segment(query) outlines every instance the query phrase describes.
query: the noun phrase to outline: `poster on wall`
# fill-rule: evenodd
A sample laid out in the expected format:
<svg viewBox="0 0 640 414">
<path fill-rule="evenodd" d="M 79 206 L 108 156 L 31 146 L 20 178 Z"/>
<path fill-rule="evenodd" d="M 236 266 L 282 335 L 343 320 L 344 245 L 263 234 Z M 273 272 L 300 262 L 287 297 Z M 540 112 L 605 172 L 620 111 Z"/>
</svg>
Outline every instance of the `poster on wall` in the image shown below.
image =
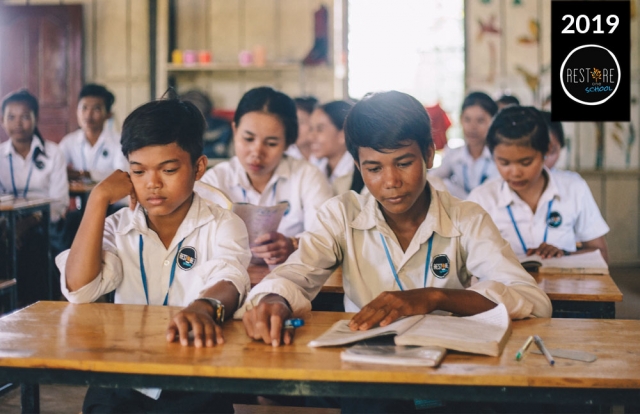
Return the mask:
<svg viewBox="0 0 640 414">
<path fill-rule="evenodd" d="M 552 78 L 551 89 L 552 121 L 588 121 L 592 122 L 621 121 L 630 121 L 630 1 L 551 1 L 551 56 Z"/>
</svg>

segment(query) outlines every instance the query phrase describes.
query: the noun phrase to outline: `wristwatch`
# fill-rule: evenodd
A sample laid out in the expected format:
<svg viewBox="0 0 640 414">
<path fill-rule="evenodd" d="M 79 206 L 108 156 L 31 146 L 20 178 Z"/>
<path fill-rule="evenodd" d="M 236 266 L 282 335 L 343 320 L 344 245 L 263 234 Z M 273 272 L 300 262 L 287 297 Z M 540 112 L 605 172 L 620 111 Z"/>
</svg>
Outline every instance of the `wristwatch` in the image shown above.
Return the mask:
<svg viewBox="0 0 640 414">
<path fill-rule="evenodd" d="M 212 307 L 214 311 L 212 316 L 216 324 L 220 325 L 224 322 L 225 314 L 225 308 L 223 303 L 219 300 L 214 298 L 206 297 L 200 297 L 191 302 L 191 304 L 197 301 L 205 301 L 209 303 Z"/>
</svg>

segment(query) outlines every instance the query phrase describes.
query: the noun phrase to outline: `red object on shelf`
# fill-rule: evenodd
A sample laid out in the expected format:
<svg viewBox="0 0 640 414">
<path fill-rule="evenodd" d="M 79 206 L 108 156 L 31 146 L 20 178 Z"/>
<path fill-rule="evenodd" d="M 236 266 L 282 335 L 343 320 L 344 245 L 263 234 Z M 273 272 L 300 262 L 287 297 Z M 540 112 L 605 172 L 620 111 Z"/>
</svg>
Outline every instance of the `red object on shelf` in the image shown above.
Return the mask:
<svg viewBox="0 0 640 414">
<path fill-rule="evenodd" d="M 445 111 L 440 106 L 438 102 L 437 104 L 431 107 L 425 107 L 426 110 L 431 120 L 432 134 L 433 140 L 437 151 L 438 150 L 443 149 L 446 145 L 447 141 L 446 132 L 451 125 L 451 122 Z"/>
<path fill-rule="evenodd" d="M 211 112 L 213 116 L 223 118 L 230 122 L 233 122 L 235 113 L 235 110 L 221 109 L 215 109 Z"/>
</svg>

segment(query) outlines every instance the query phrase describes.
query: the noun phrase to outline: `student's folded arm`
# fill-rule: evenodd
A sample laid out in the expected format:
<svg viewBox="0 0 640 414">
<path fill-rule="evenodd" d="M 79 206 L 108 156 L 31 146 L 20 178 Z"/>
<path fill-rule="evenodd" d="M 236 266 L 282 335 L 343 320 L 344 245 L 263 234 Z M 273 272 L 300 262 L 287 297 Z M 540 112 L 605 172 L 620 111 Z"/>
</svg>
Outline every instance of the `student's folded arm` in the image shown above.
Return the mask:
<svg viewBox="0 0 640 414">
<path fill-rule="evenodd" d="M 91 280 L 78 289 L 70 289 L 68 285 L 67 276 L 67 268 L 71 250 L 67 250 L 61 253 L 56 257 L 55 261 L 60 271 L 60 277 L 61 291 L 66 298 L 72 303 L 88 303 L 96 300 L 103 295 L 116 289 L 122 281 L 123 275 L 123 269 L 122 262 L 118 254 L 115 238 L 116 238 L 115 231 L 117 224 L 113 215 L 106 221 L 104 228 L 104 233 L 102 237 L 102 250 L 100 254 L 100 264 L 99 273 Z"/>
<path fill-rule="evenodd" d="M 504 303 L 512 319 L 520 319 L 530 317 L 551 317 L 552 307 L 549 298 L 539 287 L 531 275 L 524 270 L 507 241 L 503 239 L 499 231 L 488 214 L 475 203 L 463 203 L 459 212 L 462 236 L 461 242 L 462 254 L 469 273 L 478 278 L 478 282 L 468 288 L 497 303 Z"/>
<path fill-rule="evenodd" d="M 276 268 L 251 290 L 243 307 L 237 311 L 233 318 L 240 318 L 248 308 L 257 306 L 262 298 L 269 294 L 277 294 L 282 296 L 289 304 L 295 316 L 300 316 L 311 310 L 311 301 L 319 292 L 326 281 L 342 262 L 343 256 L 340 240 L 346 228 L 342 218 L 338 211 L 341 204 L 338 200 L 332 199 L 323 205 L 318 212 L 317 217 L 311 229 L 302 234 L 298 250 L 291 255 L 286 262 Z"/>
<path fill-rule="evenodd" d="M 208 256 L 210 259 L 200 265 L 205 279 L 205 286 L 201 295 L 209 288 L 224 280 L 233 284 L 239 293 L 238 306 L 242 304 L 250 288 L 250 280 L 246 270 L 251 258 L 251 253 L 249 249 L 248 236 L 245 224 L 238 216 L 228 210 L 219 210 L 221 215 L 216 219 L 218 223 L 215 232 L 210 239 Z"/>
</svg>

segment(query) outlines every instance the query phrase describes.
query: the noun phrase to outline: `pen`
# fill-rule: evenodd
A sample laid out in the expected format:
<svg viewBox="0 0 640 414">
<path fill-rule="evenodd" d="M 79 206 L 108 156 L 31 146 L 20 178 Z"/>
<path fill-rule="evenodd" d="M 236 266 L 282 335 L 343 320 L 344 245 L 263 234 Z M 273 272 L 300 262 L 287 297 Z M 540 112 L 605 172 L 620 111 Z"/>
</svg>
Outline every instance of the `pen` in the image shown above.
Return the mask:
<svg viewBox="0 0 640 414">
<path fill-rule="evenodd" d="M 516 355 L 516 360 L 521 360 L 528 348 L 531 344 L 533 342 L 534 338 L 533 336 L 529 336 L 523 345 L 519 350 Z"/>
<path fill-rule="evenodd" d="M 283 327 L 286 329 L 293 329 L 298 328 L 304 325 L 304 320 L 299 318 L 296 318 L 292 319 L 288 319 L 284 321 Z"/>
<path fill-rule="evenodd" d="M 555 362 L 552 356 L 547 349 L 542 340 L 538 335 L 534 335 L 534 340 L 536 344 L 539 349 L 544 355 L 548 361 L 551 366 L 552 366 L 556 363 Z"/>
</svg>

